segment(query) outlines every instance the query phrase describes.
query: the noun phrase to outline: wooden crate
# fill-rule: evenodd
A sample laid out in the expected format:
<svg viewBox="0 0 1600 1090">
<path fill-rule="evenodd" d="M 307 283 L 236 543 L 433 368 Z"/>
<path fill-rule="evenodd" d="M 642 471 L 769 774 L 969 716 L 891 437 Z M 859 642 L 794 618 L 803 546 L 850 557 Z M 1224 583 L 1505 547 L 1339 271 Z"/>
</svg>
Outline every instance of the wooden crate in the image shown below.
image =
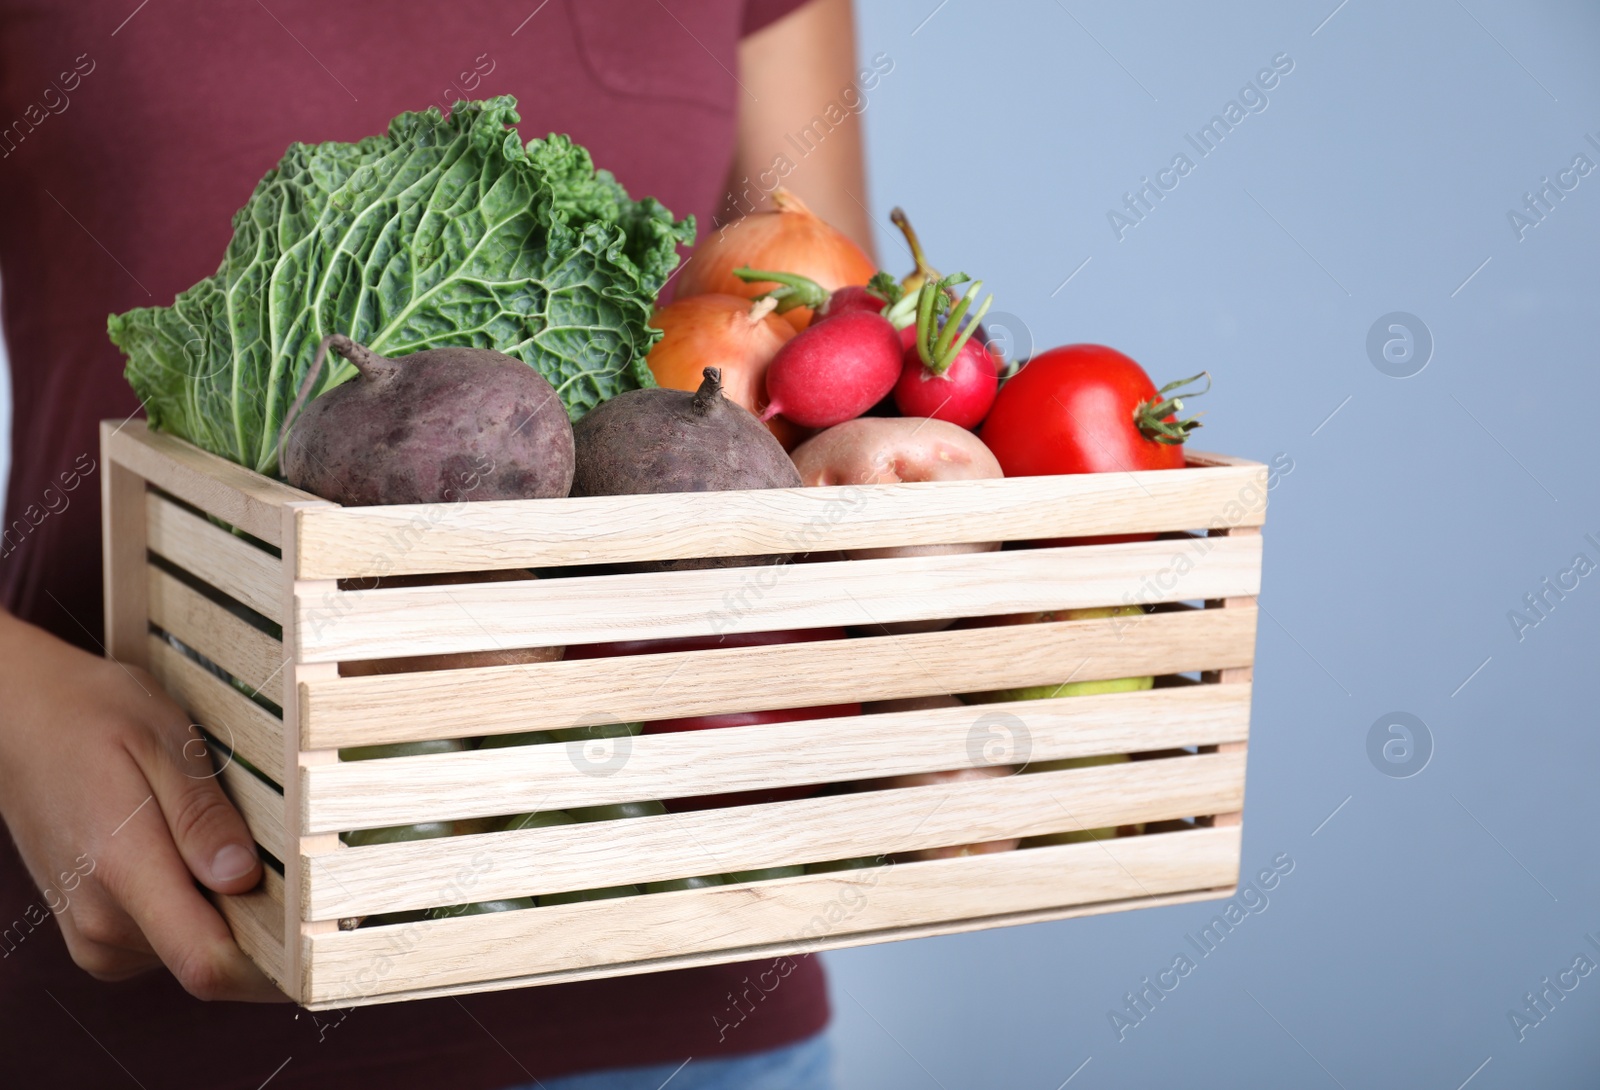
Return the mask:
<svg viewBox="0 0 1600 1090">
<path fill-rule="evenodd" d="M 218 900 L 243 949 L 298 1002 L 316 1009 L 668 969 L 1228 896 L 1237 877 L 1267 472 L 1257 463 L 1191 452 L 1184 471 L 663 496 L 340 508 L 132 423 L 102 427 L 107 649 L 151 670 L 220 745 L 223 781 L 273 865 L 257 891 Z M 1153 690 L 645 736 L 609 743 L 558 743 L 341 762 L 339 747 L 923 695 L 1158 674 Z M 846 640 L 344 678 L 340 661 L 618 640 L 900 622 L 1130 603 L 1154 606 L 1142 616 L 860 637 Z M 1132 753 L 1132 762 L 563 826 L 348 848 L 346 830 L 960 768 Z M 1133 533 L 1164 534 L 1141 542 L 638 574 L 591 574 L 573 567 L 645 560 Z M 351 926 L 375 914 L 858 857 L 883 856 L 879 867 L 377 926 Z M 893 862 L 895 852 L 1143 822 L 1144 834 L 954 858 Z M 530 567 L 565 578 L 342 590 L 340 579 Z"/>
</svg>

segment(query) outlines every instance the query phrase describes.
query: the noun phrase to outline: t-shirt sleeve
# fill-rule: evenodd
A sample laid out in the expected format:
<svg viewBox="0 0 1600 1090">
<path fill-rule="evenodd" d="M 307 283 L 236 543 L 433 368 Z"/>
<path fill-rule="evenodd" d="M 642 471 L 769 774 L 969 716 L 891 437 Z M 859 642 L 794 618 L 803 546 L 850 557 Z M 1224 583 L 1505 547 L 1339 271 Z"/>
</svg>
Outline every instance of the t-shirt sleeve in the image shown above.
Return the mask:
<svg viewBox="0 0 1600 1090">
<path fill-rule="evenodd" d="M 750 35 L 777 21 L 805 4 L 809 0 L 746 0 L 741 35 Z"/>
</svg>

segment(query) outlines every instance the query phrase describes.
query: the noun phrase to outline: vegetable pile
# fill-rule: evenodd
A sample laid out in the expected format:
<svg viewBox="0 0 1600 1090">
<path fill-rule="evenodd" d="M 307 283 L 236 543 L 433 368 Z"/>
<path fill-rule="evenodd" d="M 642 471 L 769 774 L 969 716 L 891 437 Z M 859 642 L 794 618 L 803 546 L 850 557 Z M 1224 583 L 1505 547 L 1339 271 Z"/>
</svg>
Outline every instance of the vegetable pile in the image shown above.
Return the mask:
<svg viewBox="0 0 1600 1090">
<path fill-rule="evenodd" d="M 693 220 L 678 220 L 654 199 L 634 201 L 607 171 L 596 171 L 587 151 L 562 135 L 523 144 L 512 126 L 518 119 L 513 97 L 459 104 L 447 118 L 436 109 L 396 116 L 386 134 L 353 143 L 294 144 L 234 217 L 234 236 L 217 272 L 179 295 L 171 306 L 135 309 L 108 319 L 109 337 L 127 355 L 127 378 L 145 406 L 152 425 L 259 472 L 274 473 L 280 425 L 323 337 L 339 332 L 387 357 L 452 346 L 494 349 L 534 367 L 551 383 L 574 420 L 617 392 L 653 384 L 643 359 L 659 335 L 648 324 L 654 298 L 678 262 L 676 245 L 693 240 Z M 321 379 L 317 393 L 353 378 L 353 367 L 339 363 Z"/>
<path fill-rule="evenodd" d="M 397 117 L 386 135 L 351 144 L 294 145 L 234 219 L 235 235 L 219 271 L 164 306 L 111 317 L 108 327 L 153 424 L 215 453 L 345 505 L 369 505 L 893 483 L 1180 468 L 1195 419 L 1180 419 L 1185 389 L 1204 375 L 1158 387 L 1132 358 L 1105 346 L 1078 343 L 1009 362 L 990 344 L 981 323 L 993 300 L 968 274 L 937 272 L 903 211 L 893 210 L 915 264 L 901 279 L 876 269 L 859 247 L 780 189 L 774 207 L 723 228 L 685 271 L 670 305 L 656 299 L 695 228 L 650 199 L 635 201 L 566 136 L 521 143 L 510 97 Z M 371 760 L 503 746 L 566 745 L 576 763 L 585 747 L 634 736 L 866 715 L 913 715 L 945 708 L 1149 689 L 1154 678 L 1065 679 L 1053 685 L 882 702 L 773 710 L 346 749 L 341 760 Z M 675 811 L 760 804 L 843 790 L 892 790 L 1131 759 L 1121 754 L 1025 766 L 966 767 L 850 784 L 815 785 L 346 832 L 350 846 L 643 818 Z M 1142 613 L 1139 605 L 872 626 L 537 648 L 340 664 L 343 675 L 459 669 L 847 638 L 939 628 L 1035 624 Z M 496 911 L 881 865 L 882 858 L 836 860 L 598 890 L 557 892 L 429 910 L 428 916 Z M 916 861 L 1139 833 L 1130 826 L 924 849 L 903 856 Z M 799 560 L 859 560 L 1000 549 L 995 541 L 855 550 Z M 572 575 L 520 570 L 386 579 L 375 585 L 403 586 Z M 630 565 L 632 571 L 787 563 L 789 555 L 727 557 Z M 1081 541 L 1010 542 L 1008 549 L 1085 544 Z M 372 922 L 403 923 L 425 913 L 394 913 Z"/>
</svg>

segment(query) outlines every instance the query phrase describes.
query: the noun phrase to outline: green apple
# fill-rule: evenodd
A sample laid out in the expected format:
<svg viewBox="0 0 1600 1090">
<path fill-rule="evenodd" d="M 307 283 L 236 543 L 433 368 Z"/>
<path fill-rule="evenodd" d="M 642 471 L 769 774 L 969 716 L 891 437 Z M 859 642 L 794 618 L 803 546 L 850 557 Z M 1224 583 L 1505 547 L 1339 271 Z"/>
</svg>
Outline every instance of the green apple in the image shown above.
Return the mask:
<svg viewBox="0 0 1600 1090">
<path fill-rule="evenodd" d="M 453 822 L 428 822 L 416 824 L 358 830 L 342 833 L 341 838 L 347 845 L 354 847 L 430 839 L 453 835 L 456 831 Z"/>
<path fill-rule="evenodd" d="M 546 811 L 516 815 L 506 819 L 503 826 L 504 830 L 508 831 L 556 826 L 574 823 L 578 820 L 561 810 Z"/>
<path fill-rule="evenodd" d="M 356 761 L 392 757 L 462 751 L 469 747 L 462 739 L 433 739 L 413 742 L 342 748 L 338 752 L 342 761 Z"/>
<path fill-rule="evenodd" d="M 645 883 L 642 887 L 644 893 L 655 893 L 718 886 L 726 884 L 722 875 L 708 875 Z"/>
<path fill-rule="evenodd" d="M 635 884 L 607 888 L 565 892 L 555 894 L 541 895 L 538 899 L 540 905 L 545 906 L 636 895 L 641 892 Z"/>
<path fill-rule="evenodd" d="M 552 733 L 547 731 L 534 731 L 484 737 L 479 743 L 477 748 L 482 749 L 497 748 L 549 743 L 555 740 Z"/>
<path fill-rule="evenodd" d="M 660 801 L 640 801 L 576 808 L 572 808 L 568 811 L 575 820 L 582 822 L 600 821 L 663 815 L 668 811 Z"/>
<path fill-rule="evenodd" d="M 964 694 L 961 699 L 970 704 L 1020 701 L 1145 690 L 1152 688 L 1154 677 L 1141 677 L 1068 682 L 1021 687 L 1004 690 Z M 1142 607 L 1135 605 L 1045 611 L 982 619 L 974 625 L 981 627 L 1143 615 Z"/>
<path fill-rule="evenodd" d="M 757 882 L 766 880 L 799 876 L 806 872 L 806 868 L 801 865 L 789 865 L 730 873 L 725 877 L 729 883 L 736 883 Z"/>
<path fill-rule="evenodd" d="M 806 874 L 825 873 L 876 867 L 884 865 L 883 857 L 857 857 L 810 864 L 805 867 Z"/>
</svg>

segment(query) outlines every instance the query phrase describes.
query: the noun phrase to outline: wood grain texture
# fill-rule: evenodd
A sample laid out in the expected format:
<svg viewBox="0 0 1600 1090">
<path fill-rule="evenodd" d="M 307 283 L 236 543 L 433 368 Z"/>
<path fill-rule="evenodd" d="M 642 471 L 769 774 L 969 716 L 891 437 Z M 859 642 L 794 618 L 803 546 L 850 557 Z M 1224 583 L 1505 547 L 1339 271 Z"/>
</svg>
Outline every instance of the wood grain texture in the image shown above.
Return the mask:
<svg viewBox="0 0 1600 1090">
<path fill-rule="evenodd" d="M 227 921 L 237 944 L 273 982 L 284 989 L 286 980 L 284 962 L 284 902 L 283 879 L 270 867 L 265 867 L 262 881 L 254 890 L 242 895 L 207 894 Z"/>
<path fill-rule="evenodd" d="M 1201 610 L 785 645 L 629 657 L 621 671 L 615 658 L 304 682 L 298 690 L 306 748 L 376 744 L 426 738 L 499 734 L 600 722 L 616 722 L 819 705 L 1095 679 L 1164 674 L 1250 663 L 1254 652 L 1255 610 Z"/>
<path fill-rule="evenodd" d="M 1221 812 L 1236 808 L 1243 791 L 1243 759 L 1235 754 L 1197 755 L 658 816 L 361 847 L 306 859 L 304 917 L 317 920 L 461 902 L 463 876 L 475 874 L 471 897 L 487 899 L 578 890 L 904 851 Z"/>
<path fill-rule="evenodd" d="M 308 994 L 310 983 L 306 952 L 315 937 L 338 929 L 337 920 L 312 920 L 301 911 L 306 895 L 307 860 L 340 851 L 342 846 L 336 833 L 307 834 L 297 820 L 304 806 L 300 795 L 304 769 L 338 761 L 336 750 L 303 746 L 299 702 L 292 698 L 302 683 L 336 680 L 339 671 L 336 663 L 307 664 L 300 660 L 302 629 L 292 610 L 284 629 L 284 640 L 290 661 L 286 664 L 284 686 L 291 699 L 284 706 L 284 765 L 290 772 L 285 782 L 285 808 L 291 822 L 290 841 L 282 858 L 285 870 L 285 968 L 287 991 L 299 1002 Z M 305 511 L 328 506 L 323 500 L 287 502 L 281 513 L 281 536 L 284 542 L 282 572 L 284 600 L 293 601 L 298 594 L 332 594 L 334 581 L 310 582 L 297 579 L 296 544 L 293 528 L 298 517 Z"/>
<path fill-rule="evenodd" d="M 1241 665 L 1203 673 L 1204 679 L 1220 686 L 1249 686 L 1253 680 L 1253 665 Z M 1207 608 L 1238 609 L 1257 609 L 1256 597 L 1242 596 L 1207 602 Z M 1242 809 L 1213 815 L 1208 819 L 1214 827 L 1237 826 L 1242 824 Z M 1261 533 L 1260 527 L 1238 527 L 1212 530 L 1211 535 L 1234 537 L 1240 536 L 1259 537 Z M 1244 754 L 1248 744 L 1243 740 L 1219 743 L 1215 751 Z"/>
<path fill-rule="evenodd" d="M 244 898 L 215 898 L 246 951 L 295 998 L 323 1006 L 477 991 L 675 968 L 1215 897 L 1237 878 L 1249 702 L 1267 466 L 1189 451 L 1190 471 L 846 488 L 343 510 L 131 422 L 102 428 L 109 650 L 124 661 L 147 661 L 192 713 L 247 761 L 284 782 L 284 796 L 236 763 L 220 774 L 261 844 L 287 868 Z M 826 721 L 633 739 L 615 774 L 584 775 L 584 749 L 558 745 L 340 764 L 337 746 L 512 732 L 595 722 L 807 705 L 1197 670 L 1212 682 L 1127 694 Z M 1020 719 L 1035 760 L 1194 745 L 1201 755 L 624 821 L 345 849 L 338 828 L 852 779 L 982 763 L 983 731 L 1011 732 Z M 336 662 L 560 643 L 850 624 L 1198 598 L 1221 607 L 1122 618 L 769 647 L 364 678 L 338 678 Z M 520 893 L 545 892 L 1196 815 L 1214 826 L 1174 833 L 416 924 L 424 941 L 393 950 L 394 927 L 338 932 L 338 917 Z M 935 558 L 544 580 L 526 587 L 434 587 L 338 592 L 334 578 L 778 552 L 1200 529 L 1207 538 Z M 145 562 L 146 548 L 285 627 L 282 644 Z M 147 619 L 286 707 L 282 723 L 148 632 Z M 284 550 L 283 562 L 147 489 L 146 483 Z M 807 929 L 845 896 L 863 907 L 841 925 Z M 467 896 L 452 886 L 481 859 L 490 863 Z M 349 982 L 381 964 L 377 978 L 352 996 Z"/>
<path fill-rule="evenodd" d="M 543 985 L 676 970 L 701 966 L 776 959 L 830 949 L 839 949 L 988 929 L 1048 922 L 1120 912 L 1226 899 L 1237 893 L 1236 887 L 1220 887 L 1185 893 L 1125 899 L 1030 912 L 1022 912 L 868 932 L 843 932 L 819 942 L 806 943 L 803 950 L 787 942 L 727 949 L 704 954 L 670 956 L 559 972 L 492 978 L 454 986 L 406 988 L 359 998 L 349 994 L 342 1000 L 322 1000 L 306 1004 L 309 1010 L 335 1009 L 356 1003 L 369 1005 L 490 992 Z"/>
<path fill-rule="evenodd" d="M 1244 506 L 1231 524 L 1258 523 L 1265 517 L 1265 488 L 1251 489 L 1252 482 L 1265 480 L 1266 466 L 1242 460 L 1203 461 L 1216 456 L 1190 454 L 1194 472 L 1165 471 L 797 489 L 347 508 L 305 512 L 296 528 L 301 578 L 336 578 L 712 556 L 1093 535 L 1115 532 L 1155 532 L 1222 526 L 1230 503 Z"/>
<path fill-rule="evenodd" d="M 109 658 L 133 666 L 145 666 L 149 606 L 143 570 L 145 565 L 145 480 L 113 458 L 114 427 L 108 422 L 101 425 L 102 572 L 104 593 L 104 652 Z"/>
<path fill-rule="evenodd" d="M 277 859 L 284 860 L 287 847 L 284 796 L 263 780 L 235 762 L 226 762 L 218 776 L 226 792 L 239 810 L 257 843 Z"/>
<path fill-rule="evenodd" d="M 1161 895 L 1187 891 L 1173 900 L 1192 900 L 1226 891 L 1186 892 L 1233 885 L 1239 864 L 1238 829 L 1163 834 L 775 880 L 752 885 L 709 888 L 329 934 L 313 941 L 311 1006 L 368 1001 L 388 993 L 410 997 L 440 989 L 483 985 L 490 975 L 523 985 L 721 961 L 782 957 L 829 948 L 1072 915 L 1169 901 Z"/>
<path fill-rule="evenodd" d="M 547 579 L 534 581 L 391 588 L 297 595 L 293 606 L 299 621 L 301 661 L 316 662 L 738 632 L 756 632 L 838 625 L 870 625 L 915 620 L 1249 595 L 1259 592 L 1260 538 L 1229 537 L 783 565 Z"/>
<path fill-rule="evenodd" d="M 772 724 L 591 742 L 515 747 L 320 765 L 302 770 L 302 827 L 309 832 L 326 832 L 614 803 L 808 784 L 840 783 L 916 772 L 1244 741 L 1247 736 L 1251 694 L 1249 685 L 1197 685 L 1189 687 Z"/>
<path fill-rule="evenodd" d="M 278 785 L 284 781 L 284 729 L 281 721 L 235 688 L 175 649 L 161 636 L 150 634 L 148 638 L 148 667 L 172 698 L 220 742 L 232 749 Z"/>
<path fill-rule="evenodd" d="M 286 613 L 280 560 L 264 550 L 177 505 L 153 491 L 145 495 L 148 549 L 280 625 Z"/>
<path fill-rule="evenodd" d="M 281 507 L 290 502 L 318 500 L 313 496 L 204 451 L 178 438 L 151 431 L 145 421 L 135 420 L 115 426 L 119 429 L 103 442 L 107 458 L 126 467 L 168 493 L 268 543 L 280 546 L 282 535 Z"/>
<path fill-rule="evenodd" d="M 281 706 L 284 702 L 283 671 L 286 661 L 282 644 L 246 621 L 235 616 L 169 574 L 152 565 L 147 568 L 150 621 L 261 694 Z"/>
</svg>

